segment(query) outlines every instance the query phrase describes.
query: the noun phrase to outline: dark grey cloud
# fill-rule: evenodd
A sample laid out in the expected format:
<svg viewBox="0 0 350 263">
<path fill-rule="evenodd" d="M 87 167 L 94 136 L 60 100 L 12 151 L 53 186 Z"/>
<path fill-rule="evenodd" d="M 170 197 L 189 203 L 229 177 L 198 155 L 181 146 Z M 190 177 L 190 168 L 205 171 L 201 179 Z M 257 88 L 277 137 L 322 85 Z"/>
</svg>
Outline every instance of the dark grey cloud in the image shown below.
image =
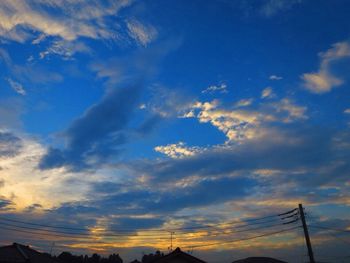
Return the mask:
<svg viewBox="0 0 350 263">
<path fill-rule="evenodd" d="M 41 209 L 42 207 L 42 205 L 35 203 L 25 208 L 25 211 L 29 213 L 34 212 L 38 209 Z"/>
<path fill-rule="evenodd" d="M 213 176 L 228 175 L 231 173 L 239 171 L 261 169 L 275 169 L 286 170 L 291 169 L 295 170 L 304 168 L 311 169 L 315 169 L 321 166 L 329 164 L 334 161 L 334 152 L 332 140 L 333 136 L 332 131 L 320 130 L 312 128 L 307 128 L 289 127 L 289 129 L 279 128 L 279 137 L 273 134 L 254 140 L 248 140 L 240 144 L 211 149 L 191 157 L 179 159 L 167 159 L 159 161 L 132 162 L 132 166 L 136 173 L 142 172 L 148 174 L 158 182 L 184 178 L 192 175 L 207 176 Z"/>
<path fill-rule="evenodd" d="M 0 211 L 4 211 L 11 210 L 13 209 L 12 205 L 13 207 L 13 203 L 12 201 L 1 196 L 0 197 Z"/>
<path fill-rule="evenodd" d="M 50 148 L 39 164 L 39 169 L 48 169 L 65 166 L 74 171 L 85 169 L 96 169 L 101 164 L 108 162 L 112 156 L 115 162 L 122 150 L 122 146 L 126 144 L 131 138 L 137 138 L 148 134 L 153 131 L 155 126 L 160 122 L 161 118 L 156 114 L 149 114 L 135 126 L 129 127 L 133 114 L 145 85 L 158 71 L 158 65 L 167 54 L 177 48 L 181 43 L 181 39 L 170 39 L 150 46 L 145 49 L 140 49 L 129 56 L 121 57 L 113 57 L 93 63 L 90 67 L 92 71 L 96 72 L 97 77 L 103 80 L 106 87 L 107 91 L 102 100 L 91 107 L 80 117 L 73 121 L 69 127 L 62 134 L 66 142 L 65 148 Z M 124 83 L 135 83 L 135 80 L 142 80 L 131 86 Z M 121 84 L 127 88 L 114 88 Z"/>
<path fill-rule="evenodd" d="M 94 165 L 97 165 L 112 156 L 117 156 L 121 149 L 120 147 L 127 142 L 129 137 L 127 128 L 131 118 L 142 89 L 140 83 L 126 88 L 116 89 L 111 89 L 106 93 L 101 101 L 91 107 L 80 117 L 73 122 L 63 134 L 67 142 L 65 148 L 61 149 L 55 148 L 50 148 L 47 153 L 42 159 L 39 166 L 42 169 L 47 169 L 64 166 L 67 166 L 74 170 L 89 168 Z"/>
<path fill-rule="evenodd" d="M 154 214 L 160 219 L 159 224 L 164 221 L 164 218 L 186 208 L 201 207 L 217 203 L 222 203 L 231 200 L 243 198 L 252 194 L 257 183 L 254 179 L 242 178 L 223 178 L 216 180 L 205 180 L 188 187 L 174 187 L 168 190 L 164 189 L 150 188 L 130 188 L 130 185 L 125 186 L 109 182 L 99 183 L 91 190 L 91 194 L 95 198 L 90 201 L 75 203 L 67 203 L 51 211 L 51 212 L 66 216 L 77 215 L 85 216 L 90 215 L 109 216 L 113 214 L 126 217 L 137 215 Z M 115 224 L 119 224 L 117 218 Z"/>
<path fill-rule="evenodd" d="M 129 179 L 120 183 L 115 183 L 108 181 L 91 184 L 91 191 L 89 195 L 95 197 L 87 201 L 67 203 L 49 211 L 50 216 L 58 215 L 62 217 L 89 218 L 104 217 L 109 218 L 112 214 L 119 217 L 110 221 L 111 226 L 130 228 L 135 225 L 146 228 L 159 226 L 184 209 L 206 207 L 217 204 L 240 202 L 254 202 L 258 196 L 262 200 L 279 200 L 296 199 L 315 204 L 340 203 L 341 199 L 349 196 L 346 192 L 339 190 L 330 190 L 321 187 L 329 184 L 344 183 L 350 171 L 347 161 L 350 157 L 349 136 L 347 132 L 341 132 L 327 128 L 290 127 L 286 130 L 279 127 L 280 136 L 270 136 L 254 141 L 248 141 L 241 144 L 212 149 L 191 157 L 181 159 L 143 160 L 134 161 L 124 166 L 126 173 L 131 173 Z M 142 216 L 152 213 L 158 220 L 136 222 L 131 218 L 136 215 Z M 279 170 L 278 174 L 266 177 L 257 175 L 255 171 L 260 169 Z M 141 173 L 148 176 L 150 180 L 142 184 L 131 179 Z M 181 187 L 178 183 L 185 178 L 190 182 Z M 94 221 L 86 221 L 85 223 L 94 223 Z M 191 182 L 192 177 L 198 178 Z"/>
<path fill-rule="evenodd" d="M 128 230 L 132 231 L 136 229 L 144 229 L 155 228 L 161 226 L 165 221 L 164 219 L 158 218 L 135 218 L 125 217 L 121 217 L 116 219 L 110 224 L 108 228 L 111 230 L 115 231 L 122 230 Z"/>
<path fill-rule="evenodd" d="M 20 150 L 22 146 L 22 141 L 20 138 L 9 132 L 1 132 L 0 130 L 0 157 L 10 157 L 16 155 Z"/>
</svg>

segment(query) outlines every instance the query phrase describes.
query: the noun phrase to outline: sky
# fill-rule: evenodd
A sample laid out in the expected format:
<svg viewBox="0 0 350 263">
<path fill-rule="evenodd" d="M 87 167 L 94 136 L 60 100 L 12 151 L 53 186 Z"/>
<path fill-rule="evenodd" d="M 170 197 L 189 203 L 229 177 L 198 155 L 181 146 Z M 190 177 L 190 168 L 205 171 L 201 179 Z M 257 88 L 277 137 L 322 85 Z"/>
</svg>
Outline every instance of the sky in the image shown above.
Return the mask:
<svg viewBox="0 0 350 263">
<path fill-rule="evenodd" d="M 56 0 L 0 0 L 0 244 L 5 245 L 15 241 L 28 244 L 41 251 L 49 251 L 54 241 L 53 251 L 57 254 L 64 250 L 76 253 L 120 253 L 124 259 L 130 260 L 159 249 L 167 254 L 170 242 L 169 229 L 198 228 L 190 233 L 174 233 L 173 244 L 211 262 L 227 262 L 247 256 L 266 255 L 294 262 L 306 260 L 306 251 L 301 228 L 265 237 L 232 243 L 227 241 L 268 233 L 268 229 L 237 234 L 226 230 L 233 224 L 246 224 L 251 219 L 282 213 L 303 204 L 311 225 L 350 230 L 350 74 L 350 2 L 345 0 L 330 1 L 296 0 L 212 0 L 208 1 Z M 348 234 L 309 227 L 316 259 L 339 263 L 347 257 Z M 84 229 L 85 238 L 42 234 L 19 222 L 7 222 L 3 218 L 46 225 Z M 128 230 L 128 234 L 115 237 L 103 236 L 104 231 L 122 232 Z M 203 227 L 217 225 L 216 233 Z"/>
</svg>

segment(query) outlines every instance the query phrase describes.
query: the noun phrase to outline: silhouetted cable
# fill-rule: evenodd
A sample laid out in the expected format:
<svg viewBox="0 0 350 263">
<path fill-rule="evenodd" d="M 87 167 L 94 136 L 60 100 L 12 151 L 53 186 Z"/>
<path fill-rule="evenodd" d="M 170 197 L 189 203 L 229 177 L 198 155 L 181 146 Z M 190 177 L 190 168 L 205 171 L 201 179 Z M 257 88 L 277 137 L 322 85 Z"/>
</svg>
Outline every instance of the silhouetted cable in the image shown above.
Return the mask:
<svg viewBox="0 0 350 263">
<path fill-rule="evenodd" d="M 327 230 L 330 230 L 338 232 L 346 233 L 350 233 L 350 230 L 342 229 L 333 228 L 321 226 L 311 225 L 308 226 L 311 228 L 315 228 Z"/>
<path fill-rule="evenodd" d="M 58 226 L 42 224 L 35 223 L 22 221 L 13 219 L 6 218 L 0 217 L 0 220 L 12 222 L 24 224 L 28 225 L 41 226 L 39 227 L 55 228 L 60 229 L 73 230 L 86 231 L 89 229 L 85 228 L 76 228 L 68 227 Z"/>
<path fill-rule="evenodd" d="M 243 241 L 250 240 L 263 237 L 277 234 L 300 228 L 300 226 L 296 226 L 291 228 L 285 229 L 279 231 L 271 232 L 255 236 L 239 239 L 227 241 L 219 242 L 208 244 L 199 245 L 191 246 L 183 246 L 183 248 L 190 248 L 205 247 L 218 245 L 227 244 Z"/>
<path fill-rule="evenodd" d="M 225 223 L 214 225 L 196 226 L 190 227 L 186 227 L 175 229 L 171 229 L 174 231 L 188 230 L 195 229 L 207 229 L 212 228 L 223 229 L 217 226 L 224 225 L 228 226 L 226 228 L 234 227 L 235 228 L 242 228 L 253 225 L 259 225 L 273 222 L 277 222 L 277 221 L 281 222 L 281 219 L 276 217 L 275 219 L 264 221 L 260 221 L 247 224 L 243 221 L 241 222 L 229 223 Z"/>
<path fill-rule="evenodd" d="M 280 214 L 278 214 L 278 216 L 282 216 L 285 215 L 290 214 L 298 210 L 298 208 L 295 208 L 291 210 Z"/>
<path fill-rule="evenodd" d="M 95 233 L 75 233 L 56 230 L 42 228 L 32 227 L 0 222 L 0 225 L 4 225 L 8 227 L 11 227 L 28 230 L 38 231 L 37 234 L 42 234 L 39 232 L 44 232 L 44 234 L 53 234 L 61 236 L 70 237 L 74 236 L 75 237 L 91 237 L 95 236 L 110 237 L 141 237 L 139 238 L 146 237 L 155 237 L 160 235 L 158 234 L 121 234 Z M 281 223 L 270 225 L 266 225 L 259 227 L 251 228 L 245 229 L 247 228 L 242 229 L 242 227 L 232 227 L 216 230 L 215 231 L 220 233 L 213 233 L 215 234 L 208 233 L 204 235 L 198 235 L 201 236 L 216 236 L 232 234 L 251 231 L 256 230 L 273 227 L 276 226 L 280 226 L 284 224 L 288 224 L 296 222 L 298 220 L 294 220 L 289 222 Z M 179 233 L 176 235 L 192 234 L 197 232 L 189 232 L 191 233 Z M 229 232 L 223 233 L 227 230 L 232 230 Z M 245 225 L 245 227 L 249 227 L 251 225 Z M 263 223 L 267 224 L 267 221 Z M 236 231 L 235 229 L 241 229 Z M 167 233 L 162 233 L 165 234 Z"/>
<path fill-rule="evenodd" d="M 223 223 L 212 225 L 208 225 L 184 227 L 164 229 L 109 229 L 108 231 L 104 230 L 95 230 L 95 232 L 112 233 L 120 232 L 129 233 L 138 231 L 147 232 L 166 232 L 175 231 L 179 232 L 189 230 L 196 229 L 219 228 L 219 226 L 224 226 L 228 227 L 236 225 L 236 228 L 241 228 L 252 225 L 256 225 L 263 224 L 275 221 L 283 220 L 282 215 L 290 214 L 297 209 L 294 209 L 287 212 L 258 218 L 252 218 L 242 219 L 238 222 L 234 221 Z M 19 220 L 0 217 L 0 221 L 5 221 L 18 223 L 27 225 L 31 225 L 41 227 L 57 229 L 61 229 L 77 231 L 89 231 L 89 228 L 77 228 L 61 226 L 57 226 L 45 224 L 41 224 L 30 222 L 23 221 Z M 261 221 L 269 218 L 274 218 L 273 220 Z M 84 234 L 83 232 L 78 234 Z"/>
<path fill-rule="evenodd" d="M 30 234 L 34 234 L 40 236 L 56 237 L 67 238 L 73 238 L 80 239 L 84 238 L 85 239 L 87 238 L 92 239 L 96 238 L 96 236 L 90 235 L 91 236 L 87 235 L 82 236 L 81 234 L 67 234 L 49 233 L 45 233 L 39 232 L 43 230 L 38 230 L 37 232 L 33 231 L 26 230 L 15 228 L 17 227 L 0 227 L 0 229 L 5 230 L 13 231 Z M 153 238 L 151 239 L 164 240 L 168 240 L 168 238 L 160 238 L 155 235 L 151 237 Z M 139 236 L 118 236 L 121 237 L 130 238 L 131 240 L 135 240 L 135 237 L 141 237 Z M 145 240 L 148 238 L 143 238 L 140 240 Z M 102 236 L 105 237 L 112 237 L 110 236 Z"/>
<path fill-rule="evenodd" d="M 277 231 L 266 233 L 260 235 L 244 238 L 232 240 L 228 241 L 218 242 L 207 244 L 191 246 L 183 246 L 183 248 L 187 248 L 191 247 L 192 248 L 203 247 L 219 245 L 232 243 L 254 239 L 267 236 L 274 235 L 280 233 L 286 232 L 297 228 L 300 228 L 300 226 L 295 226 L 297 227 L 294 227 Z M 12 228 L 4 227 L 0 227 L 0 229 L 19 232 L 29 234 L 35 234 L 41 236 L 59 237 L 63 238 L 67 238 L 67 236 L 64 236 L 52 234 L 38 233 L 31 231 L 21 230 Z M 105 244 L 109 244 L 108 242 L 104 241 L 95 241 L 94 239 L 93 243 L 96 244 L 100 244 L 98 243 Z M 154 238 L 151 240 L 169 240 L 166 238 Z M 72 236 L 71 238 L 80 238 L 81 240 L 81 237 Z M 115 242 L 112 243 L 115 244 Z"/>
<path fill-rule="evenodd" d="M 192 239 L 197 239 L 203 237 L 212 237 L 228 235 L 234 235 L 234 234 L 246 232 L 253 231 L 261 230 L 269 228 L 278 227 L 278 226 L 280 227 L 284 225 L 280 223 L 278 224 L 274 224 L 265 226 L 246 229 L 235 231 L 234 229 L 230 232 L 218 233 L 201 235 L 196 237 L 192 237 Z M 287 223 L 289 224 L 294 224 L 298 222 L 300 220 L 298 219 L 299 220 L 294 220 L 290 222 Z"/>
</svg>

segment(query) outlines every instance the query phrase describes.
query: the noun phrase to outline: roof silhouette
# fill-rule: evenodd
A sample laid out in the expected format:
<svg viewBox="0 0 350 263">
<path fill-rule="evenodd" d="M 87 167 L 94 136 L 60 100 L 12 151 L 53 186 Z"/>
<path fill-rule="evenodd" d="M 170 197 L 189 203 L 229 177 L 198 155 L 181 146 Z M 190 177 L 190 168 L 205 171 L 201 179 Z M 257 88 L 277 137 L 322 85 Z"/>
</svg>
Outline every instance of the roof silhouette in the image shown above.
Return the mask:
<svg viewBox="0 0 350 263">
<path fill-rule="evenodd" d="M 168 254 L 152 262 L 153 263 L 162 263 L 181 262 L 177 260 L 180 260 L 184 263 L 206 263 L 206 262 L 191 255 L 184 252 L 178 247 L 175 250 Z"/>
<path fill-rule="evenodd" d="M 47 254 L 41 253 L 33 249 L 28 246 L 22 245 L 17 243 L 13 243 L 12 245 L 0 247 L 0 262 L 14 262 L 19 263 L 23 262 L 38 263 L 51 263 L 56 262 Z"/>
</svg>

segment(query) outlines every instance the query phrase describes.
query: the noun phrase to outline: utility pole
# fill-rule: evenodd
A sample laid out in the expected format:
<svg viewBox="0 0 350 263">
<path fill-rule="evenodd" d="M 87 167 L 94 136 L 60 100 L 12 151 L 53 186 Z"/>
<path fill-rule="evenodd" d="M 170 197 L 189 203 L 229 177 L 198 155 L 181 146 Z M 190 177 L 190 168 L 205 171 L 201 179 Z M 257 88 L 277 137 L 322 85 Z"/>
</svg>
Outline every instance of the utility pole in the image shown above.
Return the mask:
<svg viewBox="0 0 350 263">
<path fill-rule="evenodd" d="M 305 239 L 308 251 L 309 259 L 310 259 L 310 263 L 315 263 L 314 257 L 313 253 L 310 239 L 306 222 L 303 208 L 302 204 L 299 204 L 299 208 L 300 218 L 301 218 L 304 232 Z"/>
</svg>

